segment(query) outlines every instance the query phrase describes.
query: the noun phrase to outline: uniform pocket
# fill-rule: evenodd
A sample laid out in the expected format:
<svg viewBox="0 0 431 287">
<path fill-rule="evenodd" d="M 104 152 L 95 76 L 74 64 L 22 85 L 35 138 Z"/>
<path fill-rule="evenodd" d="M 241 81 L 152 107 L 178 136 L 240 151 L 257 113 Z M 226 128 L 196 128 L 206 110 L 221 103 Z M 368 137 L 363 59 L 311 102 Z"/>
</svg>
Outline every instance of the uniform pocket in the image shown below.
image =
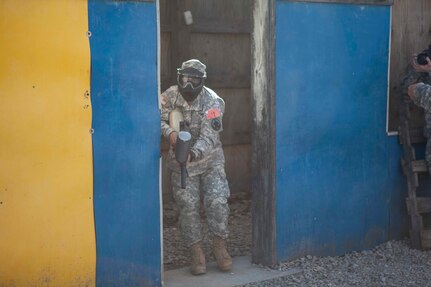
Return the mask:
<svg viewBox="0 0 431 287">
<path fill-rule="evenodd" d="M 192 111 L 191 115 L 190 130 L 192 134 L 196 139 L 198 136 L 199 138 L 202 121 L 201 113 L 198 111 Z"/>
</svg>

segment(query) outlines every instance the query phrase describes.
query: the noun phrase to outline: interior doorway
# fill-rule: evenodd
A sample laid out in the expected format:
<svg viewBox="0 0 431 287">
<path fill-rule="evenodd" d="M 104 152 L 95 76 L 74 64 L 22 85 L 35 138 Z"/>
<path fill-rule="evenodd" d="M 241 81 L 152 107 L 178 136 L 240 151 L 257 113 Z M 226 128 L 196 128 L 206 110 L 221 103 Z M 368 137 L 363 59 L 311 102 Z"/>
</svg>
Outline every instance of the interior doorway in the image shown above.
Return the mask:
<svg viewBox="0 0 431 287">
<path fill-rule="evenodd" d="M 226 161 L 225 167 L 231 193 L 229 204 L 230 208 L 228 250 L 232 256 L 250 256 L 252 243 L 251 226 L 251 54 L 252 6 L 248 0 L 231 1 L 227 0 L 209 0 L 205 1 L 189 0 L 160 0 L 160 22 L 161 90 L 165 90 L 170 86 L 176 84 L 176 68 L 181 66 L 182 62 L 191 58 L 197 58 L 207 65 L 207 77 L 206 85 L 215 91 L 226 102 L 226 110 L 223 119 L 224 130 L 221 135 Z M 173 199 L 170 181 L 170 173 L 163 160 L 162 167 L 163 226 L 163 259 L 165 271 L 189 266 L 189 252 L 183 244 L 178 225 L 178 210 Z M 204 240 L 203 244 L 207 261 L 214 261 L 208 239 L 208 232 L 203 209 L 202 210 Z M 162 139 L 162 153 L 165 157 L 169 146 L 166 141 Z"/>
</svg>

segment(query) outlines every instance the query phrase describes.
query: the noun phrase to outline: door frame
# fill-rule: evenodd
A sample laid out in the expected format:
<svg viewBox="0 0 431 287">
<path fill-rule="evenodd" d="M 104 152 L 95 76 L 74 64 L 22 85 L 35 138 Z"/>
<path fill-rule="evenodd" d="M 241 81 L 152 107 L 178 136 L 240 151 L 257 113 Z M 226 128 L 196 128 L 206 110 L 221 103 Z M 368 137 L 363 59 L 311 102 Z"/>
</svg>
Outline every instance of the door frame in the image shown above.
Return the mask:
<svg viewBox="0 0 431 287">
<path fill-rule="evenodd" d="M 275 72 L 275 0 L 255 0 L 253 6 L 252 61 L 252 72 L 251 79 L 252 97 L 251 101 L 252 105 L 251 147 L 252 202 L 251 214 L 252 218 L 252 263 L 273 266 L 277 263 L 276 254 L 276 182 L 276 115 Z"/>
</svg>

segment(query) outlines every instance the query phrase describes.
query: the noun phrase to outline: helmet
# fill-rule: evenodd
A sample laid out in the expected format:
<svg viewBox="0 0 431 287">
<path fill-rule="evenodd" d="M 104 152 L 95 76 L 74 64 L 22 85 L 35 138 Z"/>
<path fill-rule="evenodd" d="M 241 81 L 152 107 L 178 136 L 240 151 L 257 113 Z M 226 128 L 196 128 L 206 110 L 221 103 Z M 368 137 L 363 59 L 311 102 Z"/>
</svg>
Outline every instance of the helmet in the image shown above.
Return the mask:
<svg viewBox="0 0 431 287">
<path fill-rule="evenodd" d="M 206 76 L 206 67 L 203 63 L 196 59 L 192 59 L 185 62 L 183 62 L 181 68 L 177 68 L 177 80 L 179 91 L 186 101 L 190 102 L 194 101 L 201 91 L 203 87 Z"/>
</svg>

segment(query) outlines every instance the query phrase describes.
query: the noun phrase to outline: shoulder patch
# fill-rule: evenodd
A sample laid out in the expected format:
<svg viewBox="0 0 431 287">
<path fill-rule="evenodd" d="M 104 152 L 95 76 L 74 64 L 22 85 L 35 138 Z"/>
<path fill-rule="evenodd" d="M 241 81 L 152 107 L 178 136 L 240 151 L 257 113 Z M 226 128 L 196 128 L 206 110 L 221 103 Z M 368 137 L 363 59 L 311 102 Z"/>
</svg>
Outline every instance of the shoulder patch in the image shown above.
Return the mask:
<svg viewBox="0 0 431 287">
<path fill-rule="evenodd" d="M 164 93 L 160 95 L 160 102 L 162 106 L 165 106 L 168 102 L 167 97 L 165 93 Z"/>
<path fill-rule="evenodd" d="M 216 131 L 219 131 L 221 128 L 221 123 L 220 119 L 216 118 L 212 119 L 211 123 L 211 127 Z"/>
<path fill-rule="evenodd" d="M 221 112 L 220 111 L 218 108 L 212 108 L 206 112 L 206 115 L 207 119 L 212 119 L 220 117 Z"/>
</svg>

